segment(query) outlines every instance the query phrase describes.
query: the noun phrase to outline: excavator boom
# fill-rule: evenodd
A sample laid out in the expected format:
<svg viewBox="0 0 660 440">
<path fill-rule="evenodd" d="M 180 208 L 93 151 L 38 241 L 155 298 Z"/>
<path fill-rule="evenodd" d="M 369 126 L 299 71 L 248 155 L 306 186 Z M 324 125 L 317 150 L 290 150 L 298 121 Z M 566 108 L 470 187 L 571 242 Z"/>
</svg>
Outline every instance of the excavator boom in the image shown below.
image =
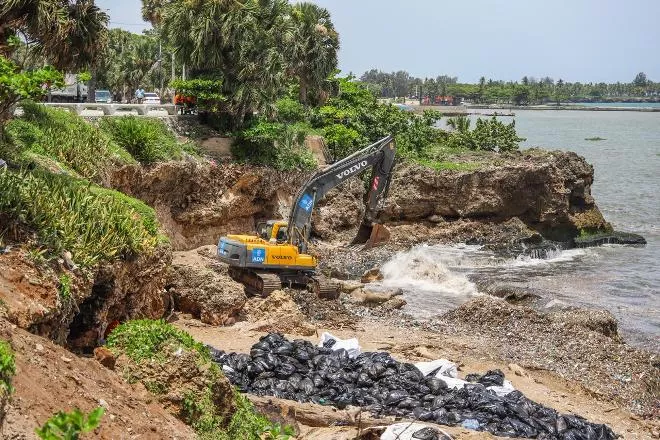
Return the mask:
<svg viewBox="0 0 660 440">
<path fill-rule="evenodd" d="M 313 209 L 318 200 L 322 199 L 328 192 L 350 178 L 357 175 L 371 167 L 370 188 L 365 201 L 365 213 L 358 234 L 351 244 L 365 244 L 367 248 L 373 246 L 389 238 L 389 232 L 381 225 L 375 223 L 388 192 L 395 160 L 395 142 L 392 136 L 388 136 L 318 172 L 308 180 L 299 191 L 293 205 L 288 224 L 288 236 L 291 244 L 298 246 L 302 253 L 306 251 L 311 228 L 311 218 Z"/>
</svg>

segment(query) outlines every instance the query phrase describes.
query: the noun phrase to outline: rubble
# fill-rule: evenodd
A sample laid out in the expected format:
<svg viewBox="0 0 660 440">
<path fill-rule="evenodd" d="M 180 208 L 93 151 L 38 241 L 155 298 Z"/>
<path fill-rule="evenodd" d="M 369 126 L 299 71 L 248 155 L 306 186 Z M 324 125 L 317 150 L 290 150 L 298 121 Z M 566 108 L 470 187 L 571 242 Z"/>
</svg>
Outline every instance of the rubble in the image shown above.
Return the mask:
<svg viewBox="0 0 660 440">
<path fill-rule="evenodd" d="M 333 350 L 328 343 L 319 348 L 304 340 L 289 341 L 280 334 L 271 333 L 263 337 L 252 347 L 250 354 L 228 353 L 212 349 L 213 359 L 222 366 L 228 378 L 243 392 L 298 401 L 333 405 L 341 409 L 351 405 L 363 407 L 374 415 L 393 415 L 423 421 L 432 421 L 449 426 L 462 425 L 501 436 L 565 440 L 580 439 L 607 440 L 617 438 L 611 429 L 604 425 L 593 424 L 576 415 L 562 414 L 529 400 L 518 390 L 500 396 L 486 388 L 493 386 L 498 387 L 504 385 L 504 374 L 498 370 L 481 375 L 468 375 L 466 379 L 474 381 L 458 389 L 451 390 L 447 382 L 432 373 L 426 376 L 412 364 L 396 361 L 389 354 L 382 352 L 361 353 L 352 359 L 345 349 Z"/>
</svg>

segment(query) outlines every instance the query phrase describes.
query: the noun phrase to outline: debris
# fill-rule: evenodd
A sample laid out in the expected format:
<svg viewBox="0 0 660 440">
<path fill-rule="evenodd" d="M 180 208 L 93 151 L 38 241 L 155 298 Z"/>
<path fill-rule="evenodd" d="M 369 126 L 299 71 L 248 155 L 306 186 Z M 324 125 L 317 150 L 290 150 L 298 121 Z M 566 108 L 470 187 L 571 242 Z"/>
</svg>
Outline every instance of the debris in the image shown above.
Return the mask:
<svg viewBox="0 0 660 440">
<path fill-rule="evenodd" d="M 42 352 L 44 350 L 44 346 L 42 344 L 38 343 L 35 346 L 35 350 L 38 352 Z"/>
<path fill-rule="evenodd" d="M 413 364 L 396 361 L 386 352 L 366 352 L 351 358 L 346 348 L 332 349 L 343 342 L 329 334 L 324 336 L 319 347 L 305 340 L 289 341 L 280 334 L 272 333 L 261 338 L 252 348 L 250 354 L 227 353 L 211 348 L 213 359 L 223 367 L 229 380 L 242 392 L 291 400 L 321 404 L 329 404 L 342 409 L 351 405 L 361 407 L 375 416 L 389 415 L 453 426 L 465 424 L 473 426 L 473 420 L 478 421 L 478 430 L 509 437 L 611 440 L 617 437 L 608 426 L 590 423 L 577 415 L 562 414 L 529 400 L 521 392 L 508 389 L 506 394 L 497 394 L 498 388 L 508 387 L 502 371 L 492 370 L 483 375 L 467 375 L 474 383 L 443 375 L 437 376 L 439 368 L 429 371 L 437 375 L 425 375 Z"/>
<path fill-rule="evenodd" d="M 72 359 L 63 355 L 61 356 L 61 360 L 67 363 L 73 362 L 72 361 Z"/>
<path fill-rule="evenodd" d="M 381 435 L 380 440 L 452 440 L 452 437 L 443 431 L 436 427 L 432 427 L 422 423 L 418 423 L 398 423 L 388 426 L 384 433 Z"/>
<path fill-rule="evenodd" d="M 379 268 L 375 267 L 366 271 L 365 271 L 361 278 L 361 282 L 364 284 L 370 283 L 375 281 L 379 281 L 383 279 L 383 275 L 380 270 Z"/>
<path fill-rule="evenodd" d="M 320 341 L 318 346 L 332 349 L 333 351 L 342 350 L 346 350 L 349 358 L 355 358 L 361 353 L 361 349 L 359 345 L 358 340 L 354 338 L 343 340 L 327 332 L 323 332 L 321 336 Z"/>
</svg>

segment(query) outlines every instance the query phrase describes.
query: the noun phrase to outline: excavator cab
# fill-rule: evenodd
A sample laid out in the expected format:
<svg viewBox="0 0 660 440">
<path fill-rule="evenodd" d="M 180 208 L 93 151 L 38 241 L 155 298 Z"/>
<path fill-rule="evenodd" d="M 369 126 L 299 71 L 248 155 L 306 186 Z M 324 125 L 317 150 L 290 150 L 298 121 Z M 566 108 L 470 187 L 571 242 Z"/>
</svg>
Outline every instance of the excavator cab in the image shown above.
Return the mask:
<svg viewBox="0 0 660 440">
<path fill-rule="evenodd" d="M 261 222 L 257 224 L 257 232 L 259 237 L 264 240 L 271 243 L 275 243 L 282 244 L 287 242 L 287 222 L 279 220 L 270 220 L 266 222 Z"/>
</svg>

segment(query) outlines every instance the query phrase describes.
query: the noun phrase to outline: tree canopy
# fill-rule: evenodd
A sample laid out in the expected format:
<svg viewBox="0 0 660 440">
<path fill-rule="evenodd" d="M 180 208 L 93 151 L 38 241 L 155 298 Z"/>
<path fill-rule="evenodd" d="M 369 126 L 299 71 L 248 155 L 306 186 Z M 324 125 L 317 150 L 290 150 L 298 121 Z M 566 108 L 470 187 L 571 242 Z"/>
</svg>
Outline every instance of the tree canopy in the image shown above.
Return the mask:
<svg viewBox="0 0 660 440">
<path fill-rule="evenodd" d="M 80 70 L 92 66 L 107 42 L 107 31 L 108 15 L 95 5 L 94 0 L 78 0 L 74 2 L 67 0 L 5 0 L 0 5 L 0 55 L 9 56 L 13 50 L 12 39 L 22 38 L 30 48 L 38 52 L 51 64 L 59 69 Z"/>
</svg>

